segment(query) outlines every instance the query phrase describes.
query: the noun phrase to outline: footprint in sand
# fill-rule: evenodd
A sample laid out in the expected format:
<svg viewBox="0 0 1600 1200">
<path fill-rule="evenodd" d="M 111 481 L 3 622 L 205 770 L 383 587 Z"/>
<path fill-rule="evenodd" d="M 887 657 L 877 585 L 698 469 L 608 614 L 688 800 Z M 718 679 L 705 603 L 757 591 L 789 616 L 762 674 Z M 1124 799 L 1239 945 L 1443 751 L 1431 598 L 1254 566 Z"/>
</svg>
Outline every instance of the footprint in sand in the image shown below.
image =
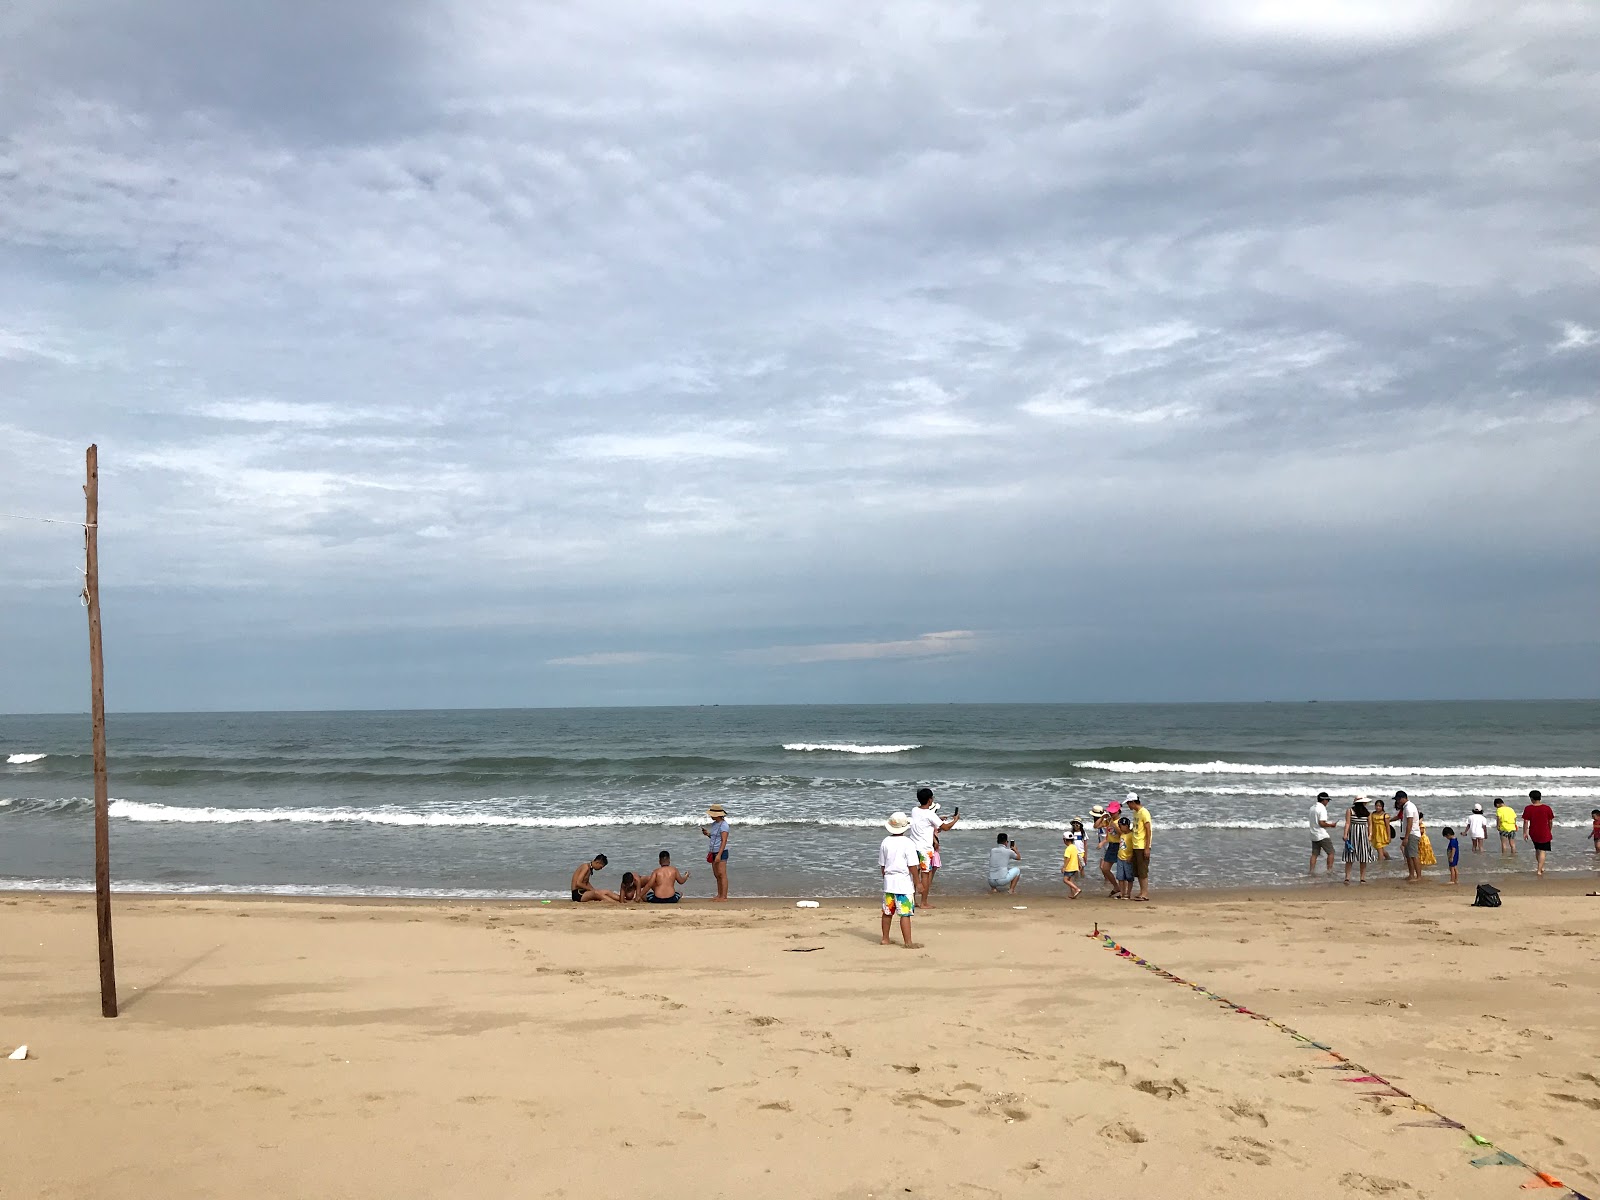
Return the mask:
<svg viewBox="0 0 1600 1200">
<path fill-rule="evenodd" d="M 1246 1162 L 1259 1166 L 1270 1166 L 1275 1161 L 1272 1149 L 1264 1143 L 1248 1137 L 1235 1137 L 1225 1146 L 1216 1147 L 1212 1152 L 1218 1157 L 1225 1160 Z"/>
<path fill-rule="evenodd" d="M 1175 1078 L 1169 1081 L 1141 1080 L 1133 1085 L 1136 1090 L 1162 1099 L 1167 1100 L 1188 1095 L 1188 1087 L 1180 1080 Z"/>
<path fill-rule="evenodd" d="M 1564 1093 L 1548 1093 L 1551 1099 L 1573 1104 L 1583 1105 L 1593 1109 L 1600 1110 L 1600 1098 L 1581 1097 Z"/>
<path fill-rule="evenodd" d="M 1136 1127 L 1126 1122 L 1114 1122 L 1103 1127 L 1098 1131 L 1100 1136 L 1109 1141 L 1133 1144 L 1144 1144 L 1147 1140 L 1146 1135 Z"/>
<path fill-rule="evenodd" d="M 780 1023 L 777 1018 L 763 1015 L 758 1015 L 748 1019 L 747 1023 L 759 1027 L 767 1027 Z"/>
<path fill-rule="evenodd" d="M 918 1092 L 902 1093 L 894 1099 L 894 1103 L 907 1107 L 915 1107 L 919 1105 L 931 1105 L 941 1108 L 950 1108 L 964 1106 L 965 1101 L 949 1097 L 937 1097 Z"/>
<path fill-rule="evenodd" d="M 1390 1195 L 1395 1193 L 1414 1191 L 1411 1187 L 1402 1181 L 1381 1177 L 1367 1175 L 1357 1172 L 1347 1172 L 1340 1177 L 1339 1184 L 1347 1190 L 1374 1195 Z"/>
<path fill-rule="evenodd" d="M 1267 1128 L 1269 1124 L 1267 1116 L 1258 1108 L 1244 1101 L 1239 1101 L 1227 1106 L 1226 1111 L 1241 1119 L 1255 1121 L 1263 1128 Z"/>
<path fill-rule="evenodd" d="M 762 1110 L 788 1112 L 792 1112 L 792 1105 L 785 1101 L 760 1104 L 758 1108 Z"/>
</svg>

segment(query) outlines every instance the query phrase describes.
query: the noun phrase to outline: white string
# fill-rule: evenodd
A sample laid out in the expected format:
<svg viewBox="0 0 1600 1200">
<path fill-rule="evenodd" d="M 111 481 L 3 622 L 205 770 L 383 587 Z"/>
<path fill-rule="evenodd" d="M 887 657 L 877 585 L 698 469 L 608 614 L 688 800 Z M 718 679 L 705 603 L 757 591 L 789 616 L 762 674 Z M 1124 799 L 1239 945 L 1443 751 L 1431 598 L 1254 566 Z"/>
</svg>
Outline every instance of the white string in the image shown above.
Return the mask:
<svg viewBox="0 0 1600 1200">
<path fill-rule="evenodd" d="M 75 525 L 81 528 L 92 528 L 97 527 L 84 522 L 19 514 L 0 513 L 0 519 L 20 520 L 63 525 Z"/>
</svg>

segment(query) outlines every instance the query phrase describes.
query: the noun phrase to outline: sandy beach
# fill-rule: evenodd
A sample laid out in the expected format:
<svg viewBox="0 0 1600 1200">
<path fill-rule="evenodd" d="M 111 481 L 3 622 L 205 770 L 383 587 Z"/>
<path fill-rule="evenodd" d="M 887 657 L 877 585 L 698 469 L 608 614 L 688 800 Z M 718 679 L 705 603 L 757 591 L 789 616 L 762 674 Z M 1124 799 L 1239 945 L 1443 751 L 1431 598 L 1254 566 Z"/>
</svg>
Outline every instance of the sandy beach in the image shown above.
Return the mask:
<svg viewBox="0 0 1600 1200">
<path fill-rule="evenodd" d="M 27 1042 L 29 1061 L 0 1061 L 0 1197 L 578 1197 L 635 1193 L 747 1197 L 779 1189 L 804 1197 L 1113 1195 L 1513 1197 L 1533 1176 L 1526 1167 L 1470 1165 L 1499 1147 L 1581 1192 L 1600 1194 L 1600 901 L 1590 880 L 1508 883 L 1502 909 L 1471 909 L 1471 889 L 1437 885 L 1173 894 L 1147 906 L 1051 896 L 953 900 L 916 920 L 920 951 L 881 947 L 870 903 L 685 905 L 674 911 L 576 906 L 125 898 L 116 906 L 122 1016 L 98 1016 L 91 900 L 78 895 L 0 898 L 0 1052 Z M 1137 956 L 1320 1042 L 1394 1086 L 1345 1082 L 1355 1073 L 1321 1050 L 1130 962 L 1088 935 L 1097 923 Z M 1394 1089 L 1467 1128 L 1450 1129 Z"/>
</svg>

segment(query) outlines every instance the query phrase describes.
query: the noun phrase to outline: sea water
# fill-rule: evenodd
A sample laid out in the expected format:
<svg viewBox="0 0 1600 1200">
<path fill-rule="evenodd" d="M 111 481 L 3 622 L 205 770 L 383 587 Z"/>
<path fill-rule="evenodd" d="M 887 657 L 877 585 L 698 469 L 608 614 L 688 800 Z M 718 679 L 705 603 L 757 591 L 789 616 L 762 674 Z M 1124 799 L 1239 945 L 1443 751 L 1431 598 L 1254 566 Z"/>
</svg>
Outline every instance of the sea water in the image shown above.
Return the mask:
<svg viewBox="0 0 1600 1200">
<path fill-rule="evenodd" d="M 723 804 L 733 825 L 730 862 L 735 895 L 828 896 L 871 894 L 877 886 L 876 851 L 888 813 L 912 808 L 917 787 L 933 787 L 946 816 L 961 808 L 961 824 L 943 838 L 942 891 L 982 892 L 988 850 L 999 831 L 1014 835 L 1023 856 L 1025 889 L 1058 890 L 1062 828 L 1091 808 L 1139 791 L 1155 818 L 1155 887 L 1273 885 L 1303 879 L 1309 851 L 1309 809 L 1317 791 L 1330 791 L 1335 819 L 1357 792 L 1378 799 L 1405 788 L 1418 802 L 1442 860 L 1444 825 L 1463 830 L 1470 806 L 1504 796 L 1520 814 L 1529 788 L 1541 788 L 1559 818 L 1554 872 L 1594 871 L 1589 812 L 1600 805 L 1600 702 L 833 706 L 226 714 L 112 714 L 109 723 L 113 874 L 121 890 L 327 895 L 564 897 L 573 866 L 599 852 L 612 860 L 599 882 L 614 888 L 623 870 L 652 868 L 661 848 L 694 874 L 687 893 L 704 896 L 712 887 L 698 830 L 708 804 Z M 85 888 L 92 874 L 92 784 L 86 716 L 0 716 L 0 888 Z M 1495 839 L 1481 857 L 1462 842 L 1465 880 L 1530 867 L 1531 854 L 1503 863 Z M 1403 864 L 1380 864 L 1377 875 L 1403 873 Z"/>
</svg>

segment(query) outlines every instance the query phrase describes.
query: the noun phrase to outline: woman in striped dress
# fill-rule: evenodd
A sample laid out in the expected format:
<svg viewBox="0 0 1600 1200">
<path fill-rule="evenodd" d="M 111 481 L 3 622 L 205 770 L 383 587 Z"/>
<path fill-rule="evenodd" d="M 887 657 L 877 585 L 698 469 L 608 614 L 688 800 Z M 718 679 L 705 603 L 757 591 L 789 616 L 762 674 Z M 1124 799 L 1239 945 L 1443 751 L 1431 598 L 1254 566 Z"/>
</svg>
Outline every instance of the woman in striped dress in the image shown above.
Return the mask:
<svg viewBox="0 0 1600 1200">
<path fill-rule="evenodd" d="M 1364 799 L 1359 796 L 1345 814 L 1344 847 L 1345 883 L 1350 884 L 1352 864 L 1359 864 L 1359 882 L 1365 883 L 1368 864 L 1374 861 L 1377 855 L 1372 843 L 1369 815 Z"/>
</svg>

